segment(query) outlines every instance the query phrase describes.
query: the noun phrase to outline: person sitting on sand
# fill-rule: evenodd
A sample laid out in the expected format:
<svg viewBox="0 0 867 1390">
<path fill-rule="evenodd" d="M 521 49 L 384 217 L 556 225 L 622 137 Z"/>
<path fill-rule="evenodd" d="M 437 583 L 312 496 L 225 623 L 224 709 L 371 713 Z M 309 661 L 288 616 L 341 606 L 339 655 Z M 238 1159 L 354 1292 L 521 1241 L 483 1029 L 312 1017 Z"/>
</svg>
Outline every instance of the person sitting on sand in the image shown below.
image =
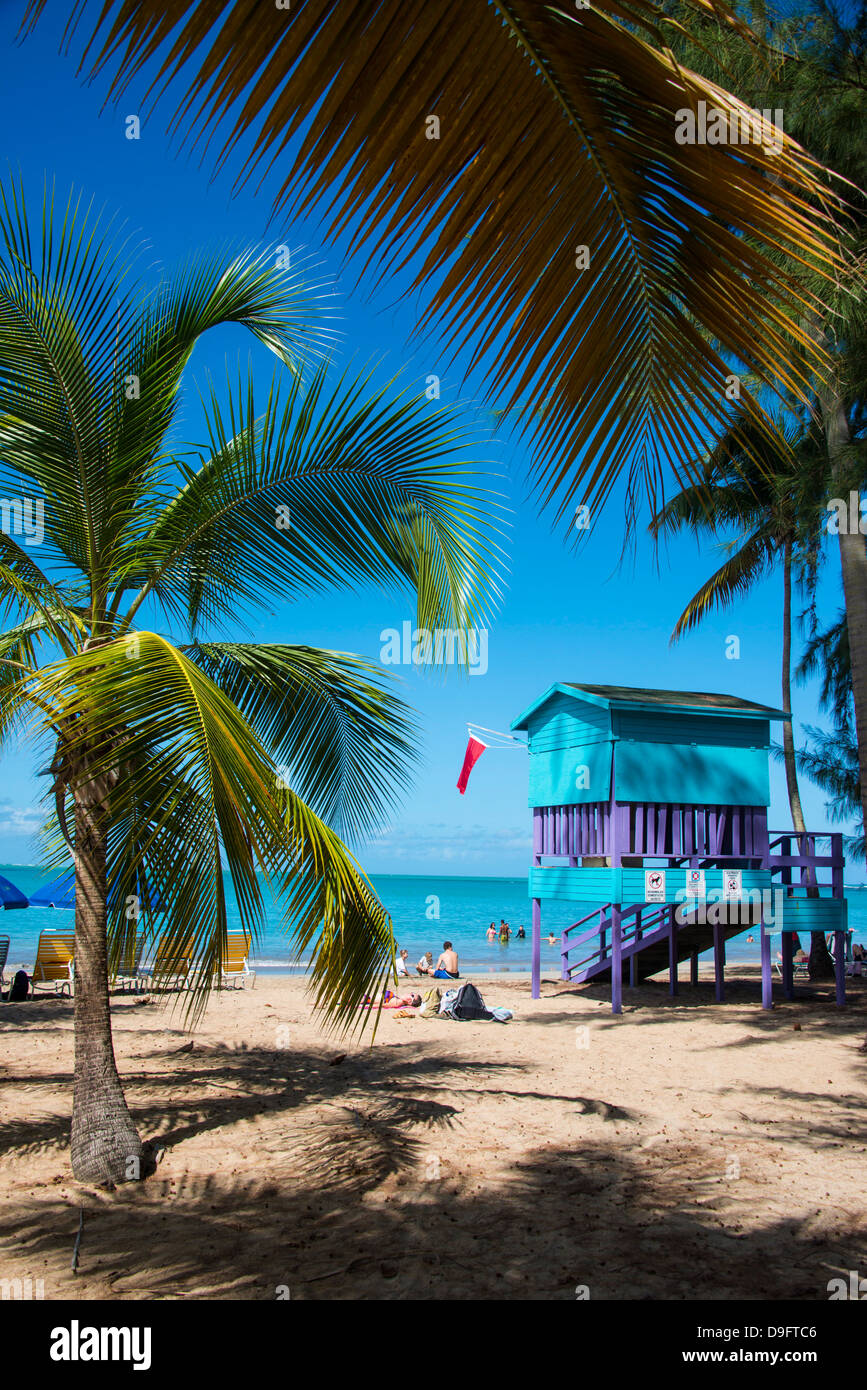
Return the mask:
<svg viewBox="0 0 867 1390">
<path fill-rule="evenodd" d="M 444 941 L 443 950 L 436 964 L 436 968 L 434 972 L 434 978 L 459 978 L 459 967 L 458 956 L 452 945 L 451 941 Z"/>
<path fill-rule="evenodd" d="M 495 940 L 497 933 L 495 923 L 491 922 L 489 927 L 486 932 L 486 936 L 489 941 Z"/>
<path fill-rule="evenodd" d="M 852 959 L 858 961 L 863 961 L 867 960 L 867 950 L 861 943 L 856 943 L 852 949 Z"/>
<path fill-rule="evenodd" d="M 520 924 L 516 934 L 516 939 L 525 939 L 526 935 L 524 925 Z"/>
<path fill-rule="evenodd" d="M 398 976 L 408 976 L 407 962 L 408 952 L 406 949 L 401 949 L 397 955 L 396 960 L 396 972 Z"/>
<path fill-rule="evenodd" d="M 427 951 L 420 959 L 417 964 L 417 970 L 420 975 L 432 975 L 434 968 L 432 951 Z"/>
</svg>

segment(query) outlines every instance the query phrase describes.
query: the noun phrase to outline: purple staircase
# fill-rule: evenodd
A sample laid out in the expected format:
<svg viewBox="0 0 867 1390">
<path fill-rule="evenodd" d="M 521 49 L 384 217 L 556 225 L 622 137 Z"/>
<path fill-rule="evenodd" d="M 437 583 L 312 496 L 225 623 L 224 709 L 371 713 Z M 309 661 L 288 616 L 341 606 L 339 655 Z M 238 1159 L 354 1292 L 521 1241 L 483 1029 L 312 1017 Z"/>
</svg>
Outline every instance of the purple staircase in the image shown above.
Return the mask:
<svg viewBox="0 0 867 1390">
<path fill-rule="evenodd" d="M 683 922 L 678 922 L 675 908 L 668 905 L 657 906 L 642 903 L 621 907 L 621 961 L 622 983 L 634 985 L 690 958 L 694 961 L 693 976 L 697 973 L 697 956 L 714 948 L 715 929 L 723 942 L 743 932 L 749 923 L 741 919 L 733 925 L 720 924 L 718 928 L 682 912 Z M 612 965 L 612 903 L 602 906 L 573 924 L 562 933 L 562 979 L 578 983 L 594 980 L 610 981 Z M 755 924 L 760 922 L 756 913 Z"/>
</svg>

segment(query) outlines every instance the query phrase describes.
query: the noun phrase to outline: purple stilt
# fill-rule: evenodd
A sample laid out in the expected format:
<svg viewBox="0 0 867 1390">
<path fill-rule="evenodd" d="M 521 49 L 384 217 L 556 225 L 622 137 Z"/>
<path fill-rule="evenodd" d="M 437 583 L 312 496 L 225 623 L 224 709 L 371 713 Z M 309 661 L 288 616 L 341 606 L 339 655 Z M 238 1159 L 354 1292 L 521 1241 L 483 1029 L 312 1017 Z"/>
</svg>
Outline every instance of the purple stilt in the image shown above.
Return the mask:
<svg viewBox="0 0 867 1390">
<path fill-rule="evenodd" d="M 622 937 L 620 904 L 611 907 L 611 961 L 612 983 L 612 1013 L 617 1014 L 622 1013 Z"/>
<path fill-rule="evenodd" d="M 567 949 L 568 951 L 568 938 L 565 929 L 561 935 L 561 980 L 565 981 L 569 981 Z"/>
<path fill-rule="evenodd" d="M 675 908 L 669 907 L 669 931 L 668 935 L 669 949 L 669 995 L 676 995 L 678 991 L 677 931 Z"/>
<path fill-rule="evenodd" d="M 699 981 L 699 955 L 697 951 L 691 953 L 690 964 L 690 981 L 691 985 L 697 985 Z"/>
<path fill-rule="evenodd" d="M 722 928 L 721 924 L 713 924 L 713 941 L 715 976 L 715 995 L 717 1002 L 724 1002 L 724 958 Z"/>
<path fill-rule="evenodd" d="M 762 986 L 762 1008 L 768 1010 L 773 1008 L 773 987 L 771 953 L 771 941 L 763 918 L 760 926 Z"/>
<path fill-rule="evenodd" d="M 783 985 L 785 997 L 790 1000 L 794 999 L 794 945 L 792 936 L 790 932 L 783 932 L 781 938 Z"/>
<path fill-rule="evenodd" d="M 531 959 L 531 996 L 535 999 L 540 998 L 541 948 L 541 900 L 535 897 L 532 901 L 532 936 Z"/>
<path fill-rule="evenodd" d="M 844 1007 L 846 1002 L 845 979 L 845 933 L 841 931 L 834 931 L 834 938 L 835 944 L 834 948 L 836 989 L 835 991 L 837 1007 Z"/>
</svg>

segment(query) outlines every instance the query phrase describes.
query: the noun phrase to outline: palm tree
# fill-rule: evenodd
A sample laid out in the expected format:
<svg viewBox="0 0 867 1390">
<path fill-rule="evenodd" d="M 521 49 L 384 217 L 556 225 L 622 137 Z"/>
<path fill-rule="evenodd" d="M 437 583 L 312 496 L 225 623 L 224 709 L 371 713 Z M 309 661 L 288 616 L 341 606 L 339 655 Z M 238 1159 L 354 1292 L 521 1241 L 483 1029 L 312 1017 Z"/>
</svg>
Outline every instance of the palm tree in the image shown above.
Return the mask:
<svg viewBox="0 0 867 1390">
<path fill-rule="evenodd" d="M 807 642 L 795 674 L 799 682 L 815 676 L 821 676 L 819 706 L 831 714 L 834 728 L 829 732 L 804 725 L 810 742 L 798 754 L 798 769 L 829 794 L 828 811 L 833 821 L 855 820 L 855 834 L 845 838 L 847 852 L 854 858 L 865 858 L 865 833 L 862 806 L 857 742 L 854 735 L 852 677 L 846 616 L 843 610 L 826 631 L 814 631 Z"/>
<path fill-rule="evenodd" d="M 842 19 L 840 8 L 825 0 L 816 0 L 802 13 L 781 17 L 756 6 L 774 61 L 770 62 L 732 26 L 724 29 L 710 16 L 687 32 L 682 21 L 692 13 L 689 5 L 671 5 L 671 27 L 663 27 L 677 57 L 711 81 L 722 81 L 751 105 L 783 107 L 787 130 L 817 159 L 846 179 L 847 216 L 842 224 L 841 249 L 843 264 L 824 314 L 804 306 L 803 325 L 829 354 L 829 366 L 814 381 L 809 404 L 824 433 L 829 461 L 827 503 L 836 498 L 843 502 L 863 487 L 867 365 L 867 324 L 865 280 L 867 261 L 867 148 L 863 136 L 867 113 L 867 0 L 855 0 Z M 851 653 L 852 716 L 858 755 L 862 821 L 867 811 L 867 549 L 859 530 L 843 525 L 836 531 Z"/>
<path fill-rule="evenodd" d="M 823 441 L 815 429 L 804 429 L 796 419 L 785 425 L 781 419 L 777 426 L 781 447 L 769 451 L 761 437 L 749 438 L 749 422 L 726 435 L 705 459 L 698 481 L 675 494 L 652 519 L 649 528 L 655 537 L 687 528 L 697 537 L 716 537 L 734 529 L 737 537 L 724 545 L 728 557 L 688 602 L 673 631 L 672 642 L 699 624 L 714 608 L 724 610 L 746 595 L 760 579 L 781 563 L 783 578 L 781 708 L 791 711 L 791 649 L 793 572 L 800 556 L 807 563 L 807 553 L 816 543 L 818 509 L 827 472 L 827 458 Z M 806 831 L 798 783 L 796 754 L 791 721 L 783 720 L 783 756 L 793 828 L 798 832 Z M 809 967 L 813 977 L 824 978 L 833 974 L 833 963 L 822 932 L 813 932 Z"/>
<path fill-rule="evenodd" d="M 685 0 L 677 23 L 669 21 L 670 0 L 590 0 L 558 6 L 531 0 L 427 0 L 422 7 L 399 0 L 302 0 L 288 7 L 252 0 L 209 6 L 194 0 L 83 1 L 71 10 L 65 41 L 83 26 L 88 34 L 81 62 L 90 77 L 111 68 L 111 96 L 128 95 L 132 79 L 150 76 L 144 103 L 178 79 L 171 128 L 218 150 L 218 167 L 243 143 L 248 147 L 236 184 L 277 171 L 276 210 L 326 206 L 327 236 L 350 232 L 351 250 L 386 273 L 410 263 L 427 302 L 418 327 L 439 325 L 448 346 L 482 365 L 494 403 L 536 439 L 531 472 L 538 493 L 565 517 L 581 502 L 603 503 L 622 473 L 654 494 L 668 468 L 683 482 L 682 465 L 725 427 L 733 361 L 767 381 L 806 393 L 821 355 L 803 315 L 822 301 L 800 284 L 803 267 L 837 268 L 827 209 L 834 204 L 822 172 L 780 129 L 762 142 L 682 143 L 705 104 L 739 132 L 751 115 L 743 103 L 675 59 L 670 43 L 712 21 L 763 53 L 765 49 L 722 0 Z M 744 386 L 743 408 L 756 429 L 769 428 L 758 403 Z M 45 10 L 45 0 L 28 0 L 21 31 L 29 33 Z"/>
<path fill-rule="evenodd" d="M 483 621 L 501 558 L 479 472 L 461 459 L 462 440 L 454 414 L 346 374 L 330 385 L 326 362 L 303 379 L 300 353 L 318 342 L 304 327 L 310 293 L 267 252 L 195 261 L 145 294 L 101 222 L 71 200 L 60 218 L 49 193 L 34 237 L 20 186 L 0 187 L 0 494 L 45 518 L 41 546 L 22 535 L 0 533 L 0 597 L 8 624 L 0 645 L 0 737 L 24 730 L 44 745 L 57 828 L 74 858 L 76 894 L 75 1071 L 71 1143 L 73 1174 L 83 1182 L 110 1183 L 136 1176 L 143 1149 L 114 1064 L 109 1011 L 108 972 L 143 922 L 151 932 L 158 909 L 167 920 L 167 973 L 190 953 L 197 973 L 191 1008 L 202 1008 L 225 955 L 227 920 L 223 865 L 230 876 L 243 926 L 255 935 L 264 917 L 263 875 L 278 896 L 297 949 L 312 958 L 312 987 L 327 1016 L 348 1025 L 359 1019 L 358 1001 L 394 966 L 391 922 L 343 841 L 381 824 L 395 793 L 407 784 L 412 725 L 379 669 L 354 656 L 293 644 L 212 640 L 214 629 L 270 601 L 368 583 L 415 592 L 419 627 L 464 628 Z M 272 389 L 257 409 L 251 380 L 229 380 L 224 407 L 213 384 L 201 399 L 208 442 L 194 451 L 174 448 L 184 369 L 201 335 L 228 323 L 241 325 L 276 356 Z"/>
</svg>

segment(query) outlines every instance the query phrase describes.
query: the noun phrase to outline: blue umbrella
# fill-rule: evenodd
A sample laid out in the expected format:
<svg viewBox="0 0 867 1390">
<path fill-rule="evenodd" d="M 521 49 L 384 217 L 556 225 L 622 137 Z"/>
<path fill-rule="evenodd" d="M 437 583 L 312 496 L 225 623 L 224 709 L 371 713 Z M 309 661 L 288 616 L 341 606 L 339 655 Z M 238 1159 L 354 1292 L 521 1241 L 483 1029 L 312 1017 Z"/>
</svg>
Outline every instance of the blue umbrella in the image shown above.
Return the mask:
<svg viewBox="0 0 867 1390">
<path fill-rule="evenodd" d="M 30 902 L 32 906 L 74 910 L 75 904 L 74 870 L 69 870 L 31 895 Z"/>
<path fill-rule="evenodd" d="M 29 902 L 32 906 L 74 910 L 75 906 L 75 871 L 72 868 L 32 895 Z M 150 900 L 153 911 L 159 912 L 163 910 L 156 893 L 151 889 Z"/>
<path fill-rule="evenodd" d="M 29 904 L 28 899 L 13 883 L 0 875 L 0 904 L 5 909 L 27 908 Z"/>
</svg>

